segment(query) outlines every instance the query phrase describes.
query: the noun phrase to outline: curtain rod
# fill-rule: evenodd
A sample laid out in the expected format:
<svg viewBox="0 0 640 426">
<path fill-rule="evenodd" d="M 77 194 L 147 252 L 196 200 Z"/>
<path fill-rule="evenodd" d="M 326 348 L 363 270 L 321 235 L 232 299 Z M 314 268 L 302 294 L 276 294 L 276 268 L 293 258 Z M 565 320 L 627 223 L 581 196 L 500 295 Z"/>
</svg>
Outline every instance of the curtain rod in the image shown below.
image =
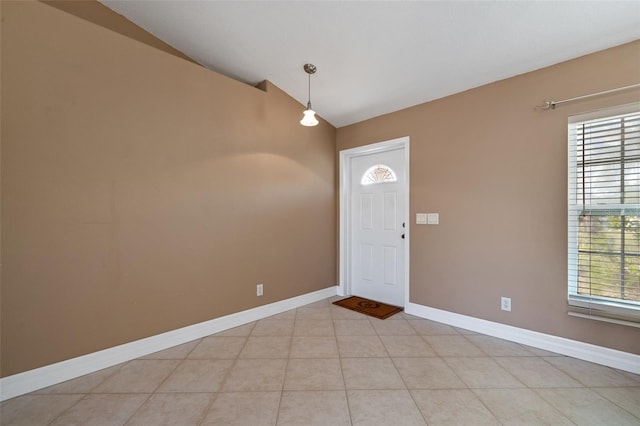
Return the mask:
<svg viewBox="0 0 640 426">
<path fill-rule="evenodd" d="M 574 101 L 598 96 L 613 93 L 632 89 L 640 87 L 640 83 L 636 83 L 628 86 L 617 88 L 595 93 L 562 100 L 558 101 L 544 101 L 542 105 L 535 106 L 536 108 L 544 110 L 555 109 L 557 105 Z"/>
</svg>

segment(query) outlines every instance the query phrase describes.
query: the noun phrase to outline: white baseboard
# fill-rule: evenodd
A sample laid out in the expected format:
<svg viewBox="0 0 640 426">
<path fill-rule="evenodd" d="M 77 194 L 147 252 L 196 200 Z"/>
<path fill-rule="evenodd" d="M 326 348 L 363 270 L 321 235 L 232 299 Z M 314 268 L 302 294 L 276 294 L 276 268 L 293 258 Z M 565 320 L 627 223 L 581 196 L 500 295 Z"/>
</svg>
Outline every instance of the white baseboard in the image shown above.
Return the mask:
<svg viewBox="0 0 640 426">
<path fill-rule="evenodd" d="M 333 286 L 321 290 L 221 317 L 110 348 L 35 369 L 9 376 L 0 379 L 0 402 L 5 400 L 75 378 L 140 357 L 144 356 L 217 333 L 315 302 L 337 295 L 337 287 Z"/>
<path fill-rule="evenodd" d="M 633 354 L 560 337 L 467 316 L 412 303 L 408 303 L 404 311 L 409 314 L 461 328 L 519 343 L 583 360 L 600 364 L 633 373 L 640 374 L 640 355 Z"/>
</svg>

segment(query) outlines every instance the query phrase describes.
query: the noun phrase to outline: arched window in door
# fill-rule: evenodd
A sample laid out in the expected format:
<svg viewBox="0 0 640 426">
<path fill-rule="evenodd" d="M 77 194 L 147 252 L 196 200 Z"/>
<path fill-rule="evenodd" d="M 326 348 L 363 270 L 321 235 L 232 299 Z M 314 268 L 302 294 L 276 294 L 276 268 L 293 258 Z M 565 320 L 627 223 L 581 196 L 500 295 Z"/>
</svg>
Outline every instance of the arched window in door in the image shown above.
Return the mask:
<svg viewBox="0 0 640 426">
<path fill-rule="evenodd" d="M 390 182 L 396 182 L 397 178 L 395 173 L 389 166 L 382 164 L 378 164 L 369 168 L 363 175 L 361 179 L 361 185 L 367 185 Z"/>
</svg>

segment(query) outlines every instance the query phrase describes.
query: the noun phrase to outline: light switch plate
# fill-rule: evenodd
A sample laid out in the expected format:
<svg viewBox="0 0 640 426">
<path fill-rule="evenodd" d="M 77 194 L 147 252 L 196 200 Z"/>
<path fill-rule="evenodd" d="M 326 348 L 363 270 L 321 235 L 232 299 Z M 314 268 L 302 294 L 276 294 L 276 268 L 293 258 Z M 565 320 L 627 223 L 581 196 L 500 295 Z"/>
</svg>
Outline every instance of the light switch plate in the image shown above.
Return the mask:
<svg viewBox="0 0 640 426">
<path fill-rule="evenodd" d="M 432 224 L 436 225 L 439 224 L 439 213 L 428 213 L 427 216 L 427 224 Z"/>
<path fill-rule="evenodd" d="M 416 224 L 427 224 L 427 214 L 425 213 L 417 213 L 416 216 Z"/>
</svg>

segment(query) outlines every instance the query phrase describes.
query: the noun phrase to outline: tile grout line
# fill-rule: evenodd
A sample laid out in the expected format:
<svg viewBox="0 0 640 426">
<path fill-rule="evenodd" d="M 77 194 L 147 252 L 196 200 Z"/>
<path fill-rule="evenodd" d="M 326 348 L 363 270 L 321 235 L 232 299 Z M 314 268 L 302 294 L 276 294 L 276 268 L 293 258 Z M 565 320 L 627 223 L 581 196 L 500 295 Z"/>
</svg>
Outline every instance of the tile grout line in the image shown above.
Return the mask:
<svg viewBox="0 0 640 426">
<path fill-rule="evenodd" d="M 514 391 L 518 389 L 524 389 L 532 392 L 535 396 L 539 398 L 561 416 L 573 424 L 576 424 L 561 411 L 549 403 L 540 395 L 536 391 L 537 388 L 530 386 L 522 380 L 517 377 L 494 359 L 495 357 L 491 356 L 490 358 L 500 367 L 502 368 L 518 382 L 522 384 L 522 388 L 489 387 L 487 388 L 475 388 L 467 387 L 476 397 L 492 414 L 497 420 L 498 417 L 484 402 L 478 394 L 478 391 L 487 390 L 507 390 Z M 513 357 L 522 359 L 529 358 L 540 358 L 538 355 L 531 356 Z M 545 388 L 548 389 L 555 389 L 553 388 Z"/>
<path fill-rule="evenodd" d="M 218 396 L 216 392 L 206 392 L 209 396 L 209 401 L 202 410 L 197 420 L 196 421 L 196 425 L 201 425 L 206 418 L 209 409 L 213 403 L 214 403 Z M 199 339 L 198 344 L 194 345 L 192 349 L 188 351 L 188 353 L 184 355 L 183 361 L 189 360 L 189 357 L 195 350 L 207 337 L 210 337 L 214 335 L 209 335 Z M 156 393 L 153 394 L 156 395 Z"/>
<path fill-rule="evenodd" d="M 253 326 L 249 332 L 248 336 L 241 336 L 245 337 L 245 341 L 234 358 L 232 363 L 220 382 L 219 388 L 217 392 L 213 392 L 209 402 L 205 408 L 202 413 L 201 418 L 196 425 L 202 425 L 206 419 L 213 405 L 218 398 L 227 379 L 229 375 L 233 368 L 236 364 L 240 354 L 246 345 L 249 337 L 253 331 L 257 322 L 254 322 Z M 209 335 L 202 338 L 200 343 L 193 348 L 185 358 L 188 359 L 188 357 L 206 337 L 213 337 L 220 333 L 214 333 L 216 334 Z M 217 336 L 220 337 L 228 337 L 226 336 Z M 214 358 L 207 358 L 210 359 L 216 359 Z"/>
<path fill-rule="evenodd" d="M 334 317 L 334 313 L 330 310 L 330 314 L 333 328 L 334 332 L 334 336 L 336 347 L 338 354 L 338 360 L 340 367 L 340 372 L 342 379 L 344 387 L 345 398 L 347 406 L 347 410 L 349 417 L 350 424 L 353 425 L 353 416 L 351 410 L 351 405 L 349 402 L 349 393 L 347 389 L 346 381 L 344 375 L 344 370 L 342 362 L 343 357 L 341 356 L 338 341 L 338 335 L 336 331 L 336 325 Z"/>
<path fill-rule="evenodd" d="M 498 423 L 503 424 L 498 418 L 498 417 L 484 402 L 469 386 L 449 364 L 444 357 L 437 352 L 433 347 L 432 349 L 437 357 L 447 366 L 458 379 L 461 383 L 465 385 L 465 389 L 471 393 L 487 411 Z M 483 353 L 487 355 L 487 357 L 492 358 L 484 351 L 467 338 L 461 333 L 457 330 L 453 329 L 457 333 L 452 335 L 459 335 L 463 337 L 467 341 L 477 348 Z M 424 338 L 415 327 L 412 326 L 423 340 L 431 347 L 427 339 Z M 413 394 L 414 393 L 410 393 L 413 399 L 414 398 Z M 426 417 L 424 422 L 427 422 Z M 515 377 L 514 379 L 519 382 Z M 459 390 L 454 388 L 453 390 Z M 440 390 L 439 388 L 434 390 Z M 422 415 L 422 410 L 420 410 L 420 411 Z M 414 402 L 417 404 L 414 399 Z"/>
<path fill-rule="evenodd" d="M 90 388 L 87 392 L 81 393 L 82 397 L 75 401 L 72 405 L 68 407 L 51 420 L 47 425 L 53 424 L 57 419 L 61 417 L 82 401 L 86 399 L 90 395 L 92 395 L 92 391 L 98 387 L 111 377 L 117 373 L 122 367 L 130 362 L 130 360 L 119 365 L 119 367 L 112 373 L 105 377 L 101 380 L 95 385 Z M 76 393 L 61 393 L 68 395 L 76 395 Z M 37 394 L 37 391 L 31 394 Z"/>
<path fill-rule="evenodd" d="M 474 396 L 480 403 L 493 417 L 497 421 L 501 424 L 504 424 L 499 418 L 495 412 L 481 399 L 475 391 L 475 389 L 481 389 L 479 388 L 473 388 L 469 386 L 447 362 L 446 359 L 441 359 L 452 371 L 465 386 L 467 391 L 471 392 Z M 504 369 L 507 374 L 513 378 L 516 382 L 520 383 L 525 387 L 527 385 L 523 383 L 500 365 L 496 362 L 499 367 Z M 492 387 L 486 389 L 500 389 Z M 488 357 L 491 359 L 495 362 L 492 357 Z M 506 389 L 511 389 L 510 387 Z"/>
<path fill-rule="evenodd" d="M 284 371 L 278 404 L 274 426 L 277 426 L 280 416 L 280 412 L 282 405 L 283 398 L 285 390 L 284 389 L 286 381 L 287 374 L 290 358 L 291 360 L 291 351 L 293 344 L 293 339 L 295 332 L 295 326 L 297 321 L 298 311 L 297 313 L 298 308 L 296 308 L 294 312 L 293 325 L 291 332 L 291 336 L 289 346 L 289 350 L 286 361 Z"/>
<path fill-rule="evenodd" d="M 640 422 L 640 416 L 636 416 L 635 414 L 630 412 L 623 407 L 618 404 L 617 402 L 612 400 L 606 396 L 601 394 L 592 388 L 590 386 L 589 389 L 597 395 L 621 409 L 628 413 L 635 418 L 637 418 Z M 640 386 L 636 386 L 632 387 L 606 387 L 606 389 L 628 389 L 632 388 L 637 390 L 640 394 Z"/>
<path fill-rule="evenodd" d="M 61 417 L 70 410 L 86 398 L 89 394 L 90 393 L 86 393 L 81 395 L 83 396 L 80 398 L 71 405 L 56 416 L 49 422 L 48 421 L 47 425 L 52 425 L 57 419 Z"/>
<path fill-rule="evenodd" d="M 156 394 L 157 391 L 173 374 L 186 359 L 188 354 L 183 358 L 181 359 L 167 376 L 162 380 L 160 382 L 155 388 L 147 397 L 138 407 L 123 423 L 124 425 L 128 424 L 131 420 L 140 410 L 144 404 L 150 400 L 152 396 Z M 199 339 L 199 341 L 194 347 L 198 345 L 203 339 Z M 153 359 L 148 361 L 154 361 Z M 189 353 L 193 350 L 192 349 Z"/>
<path fill-rule="evenodd" d="M 426 417 L 416 400 L 414 396 L 401 373 L 399 371 L 395 361 L 390 355 L 387 347 L 383 340 L 381 339 L 383 345 L 388 354 L 391 360 L 392 364 L 396 370 L 405 387 L 405 389 L 409 395 L 413 403 L 420 414 L 420 415 L 424 421 L 425 425 L 429 425 Z M 418 332 L 412 324 L 407 320 L 408 326 L 412 328 L 421 339 L 423 341 L 430 347 L 430 345 L 420 336 Z M 375 330 L 377 334 L 377 330 L 373 329 Z"/>
</svg>

